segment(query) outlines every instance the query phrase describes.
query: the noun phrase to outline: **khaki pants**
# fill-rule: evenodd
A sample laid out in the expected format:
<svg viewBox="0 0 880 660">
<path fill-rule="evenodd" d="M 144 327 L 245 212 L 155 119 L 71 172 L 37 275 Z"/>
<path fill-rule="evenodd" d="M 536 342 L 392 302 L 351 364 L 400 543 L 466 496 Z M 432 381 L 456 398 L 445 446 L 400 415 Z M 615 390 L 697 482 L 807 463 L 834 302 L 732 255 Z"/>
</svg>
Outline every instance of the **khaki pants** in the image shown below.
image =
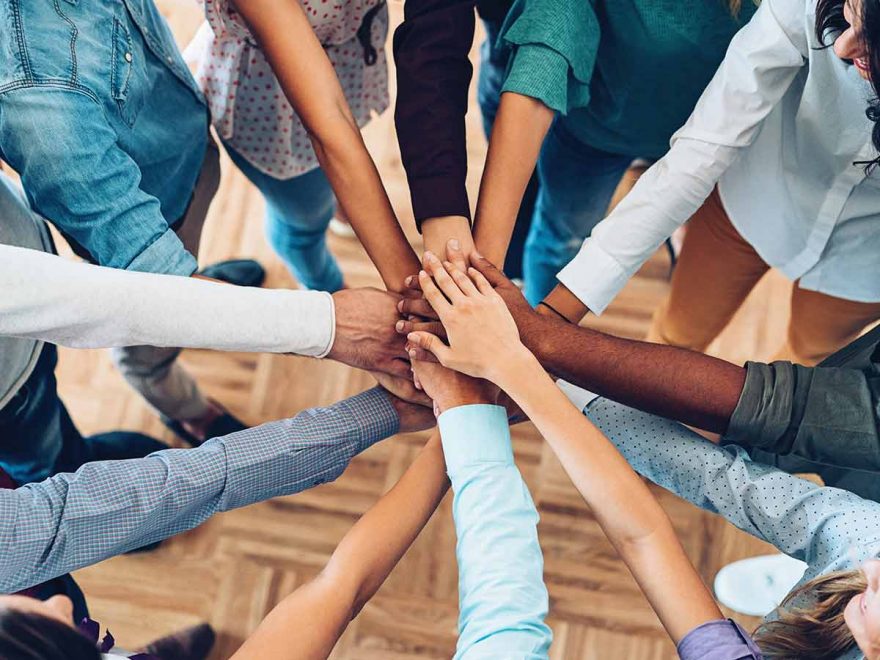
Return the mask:
<svg viewBox="0 0 880 660">
<path fill-rule="evenodd" d="M 702 351 L 716 338 L 769 267 L 731 224 L 716 189 L 689 222 L 680 257 L 672 278 L 670 295 L 655 313 L 648 340 Z M 776 357 L 806 365 L 814 365 L 856 337 L 866 326 L 880 318 L 880 303 L 863 303 L 850 301 L 803 289 L 795 282 L 791 298 L 791 315 L 785 346 Z"/>
<path fill-rule="evenodd" d="M 193 379 L 176 361 L 180 348 L 162 348 L 145 346 L 112 349 L 111 356 L 115 364 L 128 383 L 159 413 L 174 420 L 191 420 L 202 416 L 207 412 L 209 404 Z M 213 140 L 209 140 L 206 156 L 188 208 L 176 231 L 187 250 L 197 258 L 202 231 L 207 213 L 220 182 L 220 165 L 219 150 Z"/>
</svg>

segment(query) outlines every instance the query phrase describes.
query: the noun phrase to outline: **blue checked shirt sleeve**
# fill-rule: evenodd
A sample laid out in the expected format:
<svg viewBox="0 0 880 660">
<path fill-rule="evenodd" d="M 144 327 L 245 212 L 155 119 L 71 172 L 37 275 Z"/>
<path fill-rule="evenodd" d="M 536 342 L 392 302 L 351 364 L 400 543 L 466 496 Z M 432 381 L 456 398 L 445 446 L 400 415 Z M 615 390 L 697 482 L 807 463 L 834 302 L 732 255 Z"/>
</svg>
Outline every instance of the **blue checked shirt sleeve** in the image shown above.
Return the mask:
<svg viewBox="0 0 880 660">
<path fill-rule="evenodd" d="M 19 591 L 57 576 L 193 528 L 214 514 L 278 496 L 289 495 L 338 478 L 355 455 L 398 431 L 399 418 L 386 395 L 376 388 L 328 407 L 307 410 L 293 418 L 270 423 L 209 441 L 197 449 L 168 449 L 142 459 L 88 463 L 72 474 L 59 474 L 42 482 L 0 492 L 0 593 Z"/>
<path fill-rule="evenodd" d="M 635 470 L 657 484 L 702 508 L 721 515 L 739 528 L 772 544 L 782 552 L 807 563 L 805 580 L 830 571 L 857 568 L 862 561 L 880 554 L 880 505 L 838 488 L 822 487 L 768 465 L 752 461 L 744 449 L 735 446 L 721 447 L 703 438 L 681 424 L 645 413 L 599 397 L 588 404 L 585 413 L 614 444 Z"/>
<path fill-rule="evenodd" d="M 537 535 L 538 513 L 514 461 L 506 412 L 499 406 L 471 405 L 450 409 L 440 416 L 439 423 L 448 473 L 454 493 L 453 512 L 457 537 L 460 613 L 456 659 L 500 658 L 537 660 L 546 658 L 553 634 L 544 622 L 548 610 L 548 594 L 543 581 L 543 558 Z"/>
</svg>

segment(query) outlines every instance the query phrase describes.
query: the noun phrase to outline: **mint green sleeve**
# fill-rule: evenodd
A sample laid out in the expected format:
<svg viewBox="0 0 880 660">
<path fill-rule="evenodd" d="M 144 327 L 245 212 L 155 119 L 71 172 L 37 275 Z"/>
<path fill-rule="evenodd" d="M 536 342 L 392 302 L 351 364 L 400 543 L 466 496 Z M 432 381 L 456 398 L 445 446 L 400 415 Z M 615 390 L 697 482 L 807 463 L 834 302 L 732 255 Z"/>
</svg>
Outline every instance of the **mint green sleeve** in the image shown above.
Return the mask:
<svg viewBox="0 0 880 660">
<path fill-rule="evenodd" d="M 453 515 L 457 537 L 456 553 L 459 571 L 459 639 L 454 660 L 547 660 L 552 633 L 545 621 L 549 606 L 548 592 L 543 581 L 543 558 L 537 532 L 538 514 L 528 490 L 514 462 L 506 411 L 502 407 L 489 405 L 465 405 L 448 410 L 438 417 L 446 464 L 454 495 Z"/>
<path fill-rule="evenodd" d="M 537 99 L 555 111 L 565 114 L 574 109 L 587 106 L 590 99 L 590 84 L 599 46 L 600 26 L 591 0 L 516 0 L 509 13 L 503 27 L 500 39 L 512 51 L 502 92 L 513 92 Z"/>
</svg>

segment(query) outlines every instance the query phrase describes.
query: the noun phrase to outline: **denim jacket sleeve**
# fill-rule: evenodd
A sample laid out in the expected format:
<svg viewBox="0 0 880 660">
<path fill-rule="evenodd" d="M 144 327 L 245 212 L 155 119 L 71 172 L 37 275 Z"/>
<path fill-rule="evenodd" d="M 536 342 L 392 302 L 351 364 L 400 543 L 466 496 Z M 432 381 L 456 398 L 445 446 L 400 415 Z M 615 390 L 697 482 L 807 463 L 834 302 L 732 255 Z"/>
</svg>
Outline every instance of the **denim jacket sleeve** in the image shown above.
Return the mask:
<svg viewBox="0 0 880 660">
<path fill-rule="evenodd" d="M 5 92 L 0 100 L 0 147 L 4 159 L 19 172 L 31 204 L 65 233 L 82 245 L 101 266 L 190 276 L 196 269 L 196 262 L 162 216 L 159 200 L 140 189 L 140 171 L 137 165 L 118 145 L 116 135 L 105 119 L 101 106 L 84 91 L 41 86 L 19 88 Z"/>
<path fill-rule="evenodd" d="M 738 404 L 731 418 L 725 441 L 781 455 L 790 455 L 823 465 L 880 472 L 880 373 L 872 358 L 879 336 L 855 359 L 838 365 L 832 360 L 812 368 L 785 362 L 775 362 L 771 364 L 748 363 L 746 381 Z"/>
</svg>

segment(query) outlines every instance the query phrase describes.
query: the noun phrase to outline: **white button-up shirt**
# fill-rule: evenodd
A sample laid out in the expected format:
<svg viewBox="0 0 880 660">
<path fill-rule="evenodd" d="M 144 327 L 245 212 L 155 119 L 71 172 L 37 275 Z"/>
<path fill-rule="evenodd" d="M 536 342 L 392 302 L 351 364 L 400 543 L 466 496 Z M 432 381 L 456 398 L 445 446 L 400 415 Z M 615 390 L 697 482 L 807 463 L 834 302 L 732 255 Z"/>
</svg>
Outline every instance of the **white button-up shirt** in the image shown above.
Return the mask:
<svg viewBox="0 0 880 660">
<path fill-rule="evenodd" d="M 872 124 L 864 114 L 874 89 L 855 70 L 818 42 L 815 33 L 815 0 L 764 0 L 752 20 L 733 39 L 725 58 L 685 126 L 673 136 L 669 153 L 646 172 L 628 196 L 594 229 L 577 256 L 558 274 L 558 279 L 595 313 L 601 313 L 640 266 L 668 236 L 700 207 L 716 184 L 733 225 L 765 261 L 805 288 L 853 301 L 880 302 L 880 173 L 866 174 L 864 166 L 853 162 L 873 159 L 877 154 L 870 141 Z"/>
</svg>

